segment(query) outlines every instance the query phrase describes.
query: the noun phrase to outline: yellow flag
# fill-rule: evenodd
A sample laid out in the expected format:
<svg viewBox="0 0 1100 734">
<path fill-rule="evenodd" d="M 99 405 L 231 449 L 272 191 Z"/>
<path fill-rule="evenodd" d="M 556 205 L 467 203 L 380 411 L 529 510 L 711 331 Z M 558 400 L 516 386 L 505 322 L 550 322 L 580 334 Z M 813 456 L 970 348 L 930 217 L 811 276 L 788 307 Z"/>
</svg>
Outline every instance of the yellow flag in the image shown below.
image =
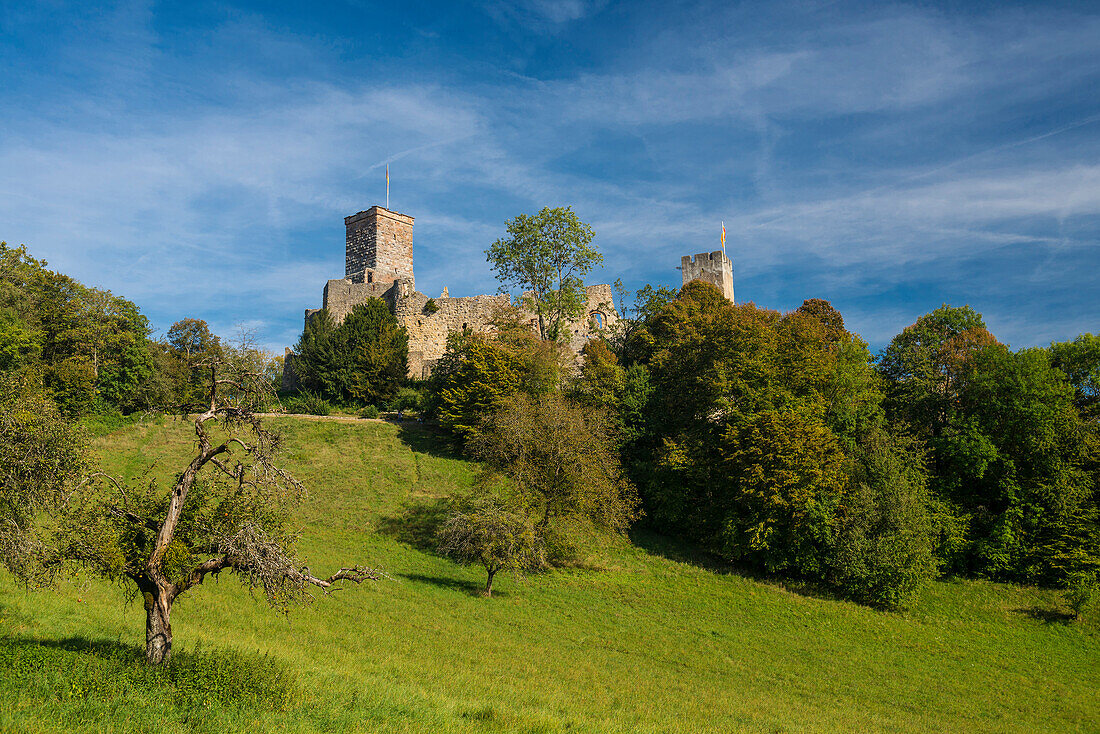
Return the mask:
<svg viewBox="0 0 1100 734">
<path fill-rule="evenodd" d="M 721 245 L 724 254 L 725 251 L 725 247 L 726 233 L 724 225 L 724 221 L 723 220 L 721 231 Z"/>
</svg>

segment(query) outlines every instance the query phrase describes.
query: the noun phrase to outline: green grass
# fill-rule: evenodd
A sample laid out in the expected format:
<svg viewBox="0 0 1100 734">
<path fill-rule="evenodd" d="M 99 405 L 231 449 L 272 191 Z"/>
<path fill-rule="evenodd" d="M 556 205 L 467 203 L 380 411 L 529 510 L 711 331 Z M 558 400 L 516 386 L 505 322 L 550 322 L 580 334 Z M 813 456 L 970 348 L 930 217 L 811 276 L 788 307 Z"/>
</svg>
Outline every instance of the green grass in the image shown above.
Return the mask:
<svg viewBox="0 0 1100 734">
<path fill-rule="evenodd" d="M 338 592 L 282 617 L 225 575 L 182 596 L 173 609 L 175 671 L 151 674 L 137 659 L 144 632 L 144 612 L 117 588 L 95 580 L 76 580 L 49 591 L 28 593 L 0 574 L 0 731 L 234 731 L 533 732 L 1100 731 L 1100 633 L 1094 621 L 1068 622 L 1058 593 L 984 582 L 937 582 L 907 614 L 885 613 L 678 561 L 682 549 L 658 536 L 604 542 L 575 568 L 535 576 L 498 579 L 492 600 L 477 596 L 484 575 L 401 541 L 410 534 L 391 531 L 404 510 L 471 485 L 474 470 L 416 425 L 277 419 L 287 440 L 286 463 L 312 490 L 303 508 L 302 555 L 316 573 L 354 562 L 383 568 L 391 578 Z M 163 421 L 132 426 L 97 440 L 104 462 L 115 473 L 138 474 L 154 461 L 165 477 L 189 449 L 189 424 Z M 209 703 L 196 693 L 206 686 L 221 692 Z"/>
</svg>

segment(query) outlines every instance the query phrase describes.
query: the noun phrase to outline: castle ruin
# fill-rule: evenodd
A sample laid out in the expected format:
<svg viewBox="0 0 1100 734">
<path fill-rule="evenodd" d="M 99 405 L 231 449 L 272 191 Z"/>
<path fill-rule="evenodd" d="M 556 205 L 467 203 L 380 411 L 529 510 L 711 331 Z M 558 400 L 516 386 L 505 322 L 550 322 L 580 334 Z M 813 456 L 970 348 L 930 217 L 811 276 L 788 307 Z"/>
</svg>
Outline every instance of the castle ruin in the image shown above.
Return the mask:
<svg viewBox="0 0 1100 734">
<path fill-rule="evenodd" d="M 440 296 L 432 298 L 416 290 L 413 266 L 413 218 L 376 205 L 367 210 L 345 218 L 346 234 L 345 277 L 329 280 L 324 287 L 322 306 L 338 325 L 358 305 L 373 297 L 382 299 L 407 331 L 409 339 L 408 366 L 410 378 L 428 378 L 435 362 L 444 354 L 448 333 L 467 329 L 478 331 L 485 330 L 499 310 L 511 303 L 508 295 L 481 295 L 469 297 L 450 297 L 446 288 Z M 609 284 L 586 286 L 587 298 L 585 314 L 580 320 L 566 325 L 570 345 L 576 352 L 600 331 L 610 327 L 618 320 Z M 294 384 L 291 354 L 288 349 L 284 372 L 284 384 Z M 306 322 L 321 309 L 307 309 L 305 315 Z M 536 315 L 524 313 L 534 328 Z"/>
</svg>

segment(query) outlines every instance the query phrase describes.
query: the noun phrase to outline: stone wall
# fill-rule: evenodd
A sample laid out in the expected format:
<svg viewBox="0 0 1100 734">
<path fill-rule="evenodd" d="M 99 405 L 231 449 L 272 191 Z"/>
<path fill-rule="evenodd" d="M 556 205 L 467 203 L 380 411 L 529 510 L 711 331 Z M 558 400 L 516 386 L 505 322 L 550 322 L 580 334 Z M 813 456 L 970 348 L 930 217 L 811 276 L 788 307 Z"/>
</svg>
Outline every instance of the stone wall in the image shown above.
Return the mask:
<svg viewBox="0 0 1100 734">
<path fill-rule="evenodd" d="M 341 323 L 357 304 L 365 303 L 369 299 L 374 297 L 383 299 L 392 310 L 399 290 L 403 281 L 375 282 L 354 282 L 349 278 L 328 280 L 323 291 L 323 308 L 328 310 L 335 324 Z M 308 321 L 310 314 L 308 310 L 306 316 Z"/>
<path fill-rule="evenodd" d="M 734 302 L 734 291 L 732 267 L 732 262 L 722 250 L 706 253 L 700 253 L 693 256 L 682 256 L 682 265 L 683 285 L 687 285 L 692 280 L 700 280 L 716 285 L 728 300 Z"/>
<path fill-rule="evenodd" d="M 482 295 L 470 297 L 440 297 L 432 299 L 422 293 L 414 291 L 396 302 L 395 315 L 400 323 L 407 329 L 409 336 L 409 376 L 415 378 L 426 378 L 435 362 L 445 353 L 447 334 L 469 328 L 475 331 L 483 331 L 501 308 L 506 307 L 510 301 L 506 295 Z M 430 314 L 426 307 L 429 300 L 433 300 L 438 309 Z"/>
<path fill-rule="evenodd" d="M 367 210 L 345 218 L 346 238 L 345 277 L 359 282 L 368 281 L 391 281 L 401 278 L 413 280 L 413 217 L 393 212 L 378 206 L 374 206 Z"/>
</svg>

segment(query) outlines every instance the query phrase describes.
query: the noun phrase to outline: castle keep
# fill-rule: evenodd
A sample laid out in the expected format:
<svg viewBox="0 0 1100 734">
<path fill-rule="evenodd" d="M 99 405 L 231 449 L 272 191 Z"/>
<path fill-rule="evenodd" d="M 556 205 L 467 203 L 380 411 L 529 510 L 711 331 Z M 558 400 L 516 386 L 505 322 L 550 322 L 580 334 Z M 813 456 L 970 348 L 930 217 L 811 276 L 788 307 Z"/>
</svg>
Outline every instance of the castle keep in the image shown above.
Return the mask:
<svg viewBox="0 0 1100 734">
<path fill-rule="evenodd" d="M 410 377 L 427 378 L 434 363 L 445 353 L 447 334 L 453 331 L 486 329 L 498 310 L 510 303 L 508 295 L 481 295 L 469 297 L 450 297 L 445 287 L 441 295 L 432 299 L 415 289 L 413 266 L 413 217 L 376 206 L 345 218 L 346 234 L 345 277 L 329 280 L 324 287 L 322 308 L 328 310 L 335 323 L 341 323 L 354 307 L 373 297 L 380 298 L 387 304 L 409 336 L 408 364 Z M 617 322 L 610 285 L 586 286 L 587 302 L 585 317 L 567 326 L 570 346 L 577 351 L 598 332 Z M 294 385 L 292 354 L 288 351 L 284 372 L 284 385 Z M 307 309 L 305 315 L 306 322 L 321 309 Z M 534 327 L 535 314 L 526 314 Z M 429 299 L 434 302 L 434 309 L 428 306 Z"/>
</svg>

